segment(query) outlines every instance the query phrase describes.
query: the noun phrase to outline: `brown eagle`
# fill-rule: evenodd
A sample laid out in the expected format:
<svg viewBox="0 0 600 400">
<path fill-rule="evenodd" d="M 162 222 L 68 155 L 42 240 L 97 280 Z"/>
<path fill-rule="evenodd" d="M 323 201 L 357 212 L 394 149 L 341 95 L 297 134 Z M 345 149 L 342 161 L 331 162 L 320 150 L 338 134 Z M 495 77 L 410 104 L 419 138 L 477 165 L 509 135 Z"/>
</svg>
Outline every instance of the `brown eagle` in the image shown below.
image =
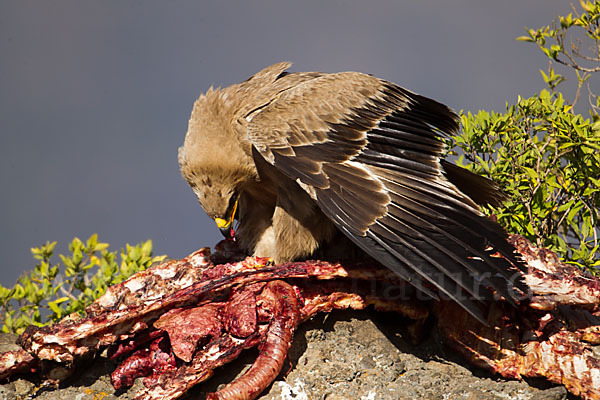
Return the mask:
<svg viewBox="0 0 600 400">
<path fill-rule="evenodd" d="M 336 256 L 354 254 L 350 247 L 361 250 L 432 298 L 444 295 L 454 299 L 477 318 L 482 319 L 477 303 L 493 298 L 491 289 L 514 304 L 525 289 L 517 268 L 522 268 L 499 225 L 481 213 L 478 204 L 502 201 L 501 193 L 493 182 L 441 159 L 444 148 L 442 138 L 458 131 L 458 117 L 445 105 L 402 88 L 393 83 L 363 73 L 353 72 L 330 73 L 310 72 L 287 73 L 290 63 L 284 62 L 267 67 L 244 82 L 221 89 L 210 89 L 195 102 L 184 144 L 179 150 L 179 163 L 182 174 L 193 190 L 203 208 L 227 237 L 233 235 L 233 220 L 239 221 L 234 237 L 249 254 L 272 257 L 276 263 L 326 255 L 327 248 L 337 248 Z"/>
</svg>

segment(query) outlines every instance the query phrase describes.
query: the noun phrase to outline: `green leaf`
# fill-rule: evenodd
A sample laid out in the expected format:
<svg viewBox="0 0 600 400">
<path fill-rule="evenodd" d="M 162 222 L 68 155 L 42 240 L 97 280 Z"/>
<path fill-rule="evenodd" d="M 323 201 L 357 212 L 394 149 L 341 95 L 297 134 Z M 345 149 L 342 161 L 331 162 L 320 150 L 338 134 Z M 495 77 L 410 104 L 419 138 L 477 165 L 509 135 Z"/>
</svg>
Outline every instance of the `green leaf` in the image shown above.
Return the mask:
<svg viewBox="0 0 600 400">
<path fill-rule="evenodd" d="M 107 243 L 97 243 L 94 248 L 93 251 L 98 251 L 98 252 L 106 250 L 109 246 L 109 244 Z"/>
<path fill-rule="evenodd" d="M 48 302 L 48 305 L 51 310 L 56 314 L 57 318 L 61 318 L 61 317 L 64 313 L 64 312 L 63 308 L 58 305 L 62 303 L 69 300 L 67 297 L 62 297 L 52 301 Z"/>
<path fill-rule="evenodd" d="M 516 38 L 517 41 L 532 42 L 536 42 L 529 36 L 520 36 Z"/>
</svg>

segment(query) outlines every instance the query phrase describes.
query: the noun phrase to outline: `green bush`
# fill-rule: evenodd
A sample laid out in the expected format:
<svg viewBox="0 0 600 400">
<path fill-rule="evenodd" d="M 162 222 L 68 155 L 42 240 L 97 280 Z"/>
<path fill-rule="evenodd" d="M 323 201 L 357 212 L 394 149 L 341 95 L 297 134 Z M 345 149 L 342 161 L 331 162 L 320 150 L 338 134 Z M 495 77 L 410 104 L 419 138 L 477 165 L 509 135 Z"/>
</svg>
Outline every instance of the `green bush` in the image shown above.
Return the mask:
<svg viewBox="0 0 600 400">
<path fill-rule="evenodd" d="M 595 73 L 600 71 L 600 1 L 594 3 L 582 2 L 583 13 L 576 16 L 559 17 L 559 22 L 536 30 L 528 29 L 528 35 L 517 39 L 535 43 L 550 59 L 548 73 L 541 72 L 549 90 L 542 90 L 539 95 L 524 99 L 519 97 L 515 105 L 507 105 L 505 113 L 480 111 L 476 114 L 468 113 L 461 115 L 462 133 L 454 137 L 451 146 L 457 146 L 461 153 L 458 163 L 471 170 L 483 174 L 498 182 L 510 199 L 502 207 L 486 209 L 495 215 L 508 232 L 522 234 L 539 245 L 551 248 L 559 254 L 564 261 L 586 267 L 594 273 L 600 265 L 599 248 L 600 190 L 600 125 L 598 96 L 588 86 L 590 118 L 586 119 L 573 111 L 574 104 L 578 99 L 585 82 Z M 577 90 L 573 101 L 568 102 L 556 88 L 567 79 L 553 70 L 554 62 L 567 67 L 577 76 Z M 582 31 L 592 47 L 587 53 L 580 47 L 584 40 L 577 40 L 567 47 L 567 38 L 576 38 Z"/>
<path fill-rule="evenodd" d="M 2 332 L 22 333 L 28 325 L 42 326 L 59 320 L 64 316 L 74 313 L 82 314 L 85 307 L 105 292 L 108 287 L 124 280 L 135 273 L 146 269 L 152 264 L 163 260 L 166 256 L 152 256 L 152 244 L 150 240 L 135 246 L 127 244 L 125 248 L 120 250 L 120 263 L 117 263 L 117 251 L 108 251 L 108 243 L 98 243 L 96 233 L 84 243 L 78 238 L 73 239 L 69 246 L 70 255 L 58 255 L 62 263 L 53 265 L 51 260 L 56 242 L 48 242 L 44 245 L 31 249 L 34 258 L 40 260 L 33 270 L 21 276 L 13 287 L 7 289 L 0 284 L 0 321 Z"/>
<path fill-rule="evenodd" d="M 556 251 L 565 261 L 588 267 L 600 266 L 598 255 L 598 227 L 600 199 L 600 121 L 594 123 L 570 112 L 571 106 L 565 104 L 562 96 L 552 97 L 548 91 L 542 91 L 539 96 L 518 100 L 517 104 L 508 107 L 505 113 L 479 111 L 476 115 L 469 113 L 460 117 L 464 131 L 453 139 L 463 153 L 458 162 L 472 171 L 486 175 L 498 183 L 510 198 L 500 208 L 488 208 L 508 232 L 522 234 L 533 242 Z"/>
</svg>

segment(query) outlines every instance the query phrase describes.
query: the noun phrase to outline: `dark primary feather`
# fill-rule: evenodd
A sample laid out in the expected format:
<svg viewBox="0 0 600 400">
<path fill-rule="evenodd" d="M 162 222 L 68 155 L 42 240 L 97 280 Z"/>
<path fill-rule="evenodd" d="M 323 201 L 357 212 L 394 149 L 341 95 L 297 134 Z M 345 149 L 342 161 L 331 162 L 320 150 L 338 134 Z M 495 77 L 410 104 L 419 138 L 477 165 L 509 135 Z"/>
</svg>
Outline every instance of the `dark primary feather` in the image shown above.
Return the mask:
<svg viewBox="0 0 600 400">
<path fill-rule="evenodd" d="M 467 170 L 457 166 L 445 160 L 441 160 L 441 164 L 444 173 L 449 181 L 453 183 L 459 190 L 475 201 L 478 205 L 486 205 L 499 206 L 503 201 L 507 200 L 507 196 L 499 187 L 495 182 L 488 179 L 484 179 L 478 175 L 474 174 Z"/>
<path fill-rule="evenodd" d="M 443 149 L 442 137 L 458 130 L 457 116 L 444 105 L 386 82 L 378 81 L 382 84 L 377 95 L 366 97 L 352 107 L 339 110 L 342 122 L 330 121 L 323 115 L 326 125 L 325 140 L 302 140 L 302 129 L 294 125 L 294 144 L 281 149 L 281 139 L 273 149 L 256 133 L 273 127 L 260 125 L 261 118 L 254 118 L 251 137 L 263 156 L 283 173 L 309 187 L 318 205 L 337 227 L 366 252 L 431 297 L 436 298 L 435 288 L 441 295 L 455 300 L 476 317 L 483 321 L 477 303 L 492 298 L 488 288 L 492 288 L 512 303 L 519 300 L 519 291 L 526 293 L 526 288 L 515 268 L 521 266 L 499 225 L 480 213 L 475 203 L 497 203 L 503 198 L 493 183 L 440 159 Z M 272 103 L 278 112 L 304 107 L 311 111 L 321 105 L 295 103 L 310 89 L 315 96 L 315 102 L 330 100 L 327 86 L 332 78 L 325 82 L 316 79 Z M 270 113 L 269 105 L 259 113 Z M 497 251 L 506 258 L 492 256 Z"/>
</svg>

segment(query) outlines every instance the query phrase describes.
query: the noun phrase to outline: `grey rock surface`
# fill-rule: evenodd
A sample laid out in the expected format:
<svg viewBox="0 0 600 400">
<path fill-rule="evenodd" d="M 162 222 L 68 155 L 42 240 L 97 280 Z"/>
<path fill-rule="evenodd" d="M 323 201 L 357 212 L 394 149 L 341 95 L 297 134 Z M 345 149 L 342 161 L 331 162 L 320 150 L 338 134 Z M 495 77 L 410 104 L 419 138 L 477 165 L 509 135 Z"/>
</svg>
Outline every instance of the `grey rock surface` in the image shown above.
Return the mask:
<svg viewBox="0 0 600 400">
<path fill-rule="evenodd" d="M 279 377 L 262 396 L 262 400 L 315 400 L 362 399 L 367 400 L 390 399 L 437 399 L 498 400 L 512 399 L 525 400 L 555 400 L 571 398 L 563 387 L 537 383 L 536 387 L 527 382 L 506 380 L 469 366 L 443 344 L 433 328 L 423 343 L 412 345 L 401 328 L 408 322 L 396 315 L 367 312 L 355 312 L 347 311 L 321 315 L 300 326 L 289 354 L 289 363 Z M 94 400 L 133 399 L 141 381 L 137 380 L 136 385 L 125 392 L 116 394 L 110 383 L 109 375 L 116 364 L 100 356 L 81 371 L 80 374 L 56 390 L 40 388 L 40 382 L 30 378 L 22 378 L 0 385 L 0 400 L 25 399 L 48 400 Z M 213 378 L 191 391 L 189 399 L 203 399 L 205 394 L 230 381 L 245 370 L 256 356 L 256 350 L 248 351 L 233 363 L 216 371 Z M 0 352 L 10 350 L 14 344 L 15 336 L 0 334 Z"/>
</svg>

